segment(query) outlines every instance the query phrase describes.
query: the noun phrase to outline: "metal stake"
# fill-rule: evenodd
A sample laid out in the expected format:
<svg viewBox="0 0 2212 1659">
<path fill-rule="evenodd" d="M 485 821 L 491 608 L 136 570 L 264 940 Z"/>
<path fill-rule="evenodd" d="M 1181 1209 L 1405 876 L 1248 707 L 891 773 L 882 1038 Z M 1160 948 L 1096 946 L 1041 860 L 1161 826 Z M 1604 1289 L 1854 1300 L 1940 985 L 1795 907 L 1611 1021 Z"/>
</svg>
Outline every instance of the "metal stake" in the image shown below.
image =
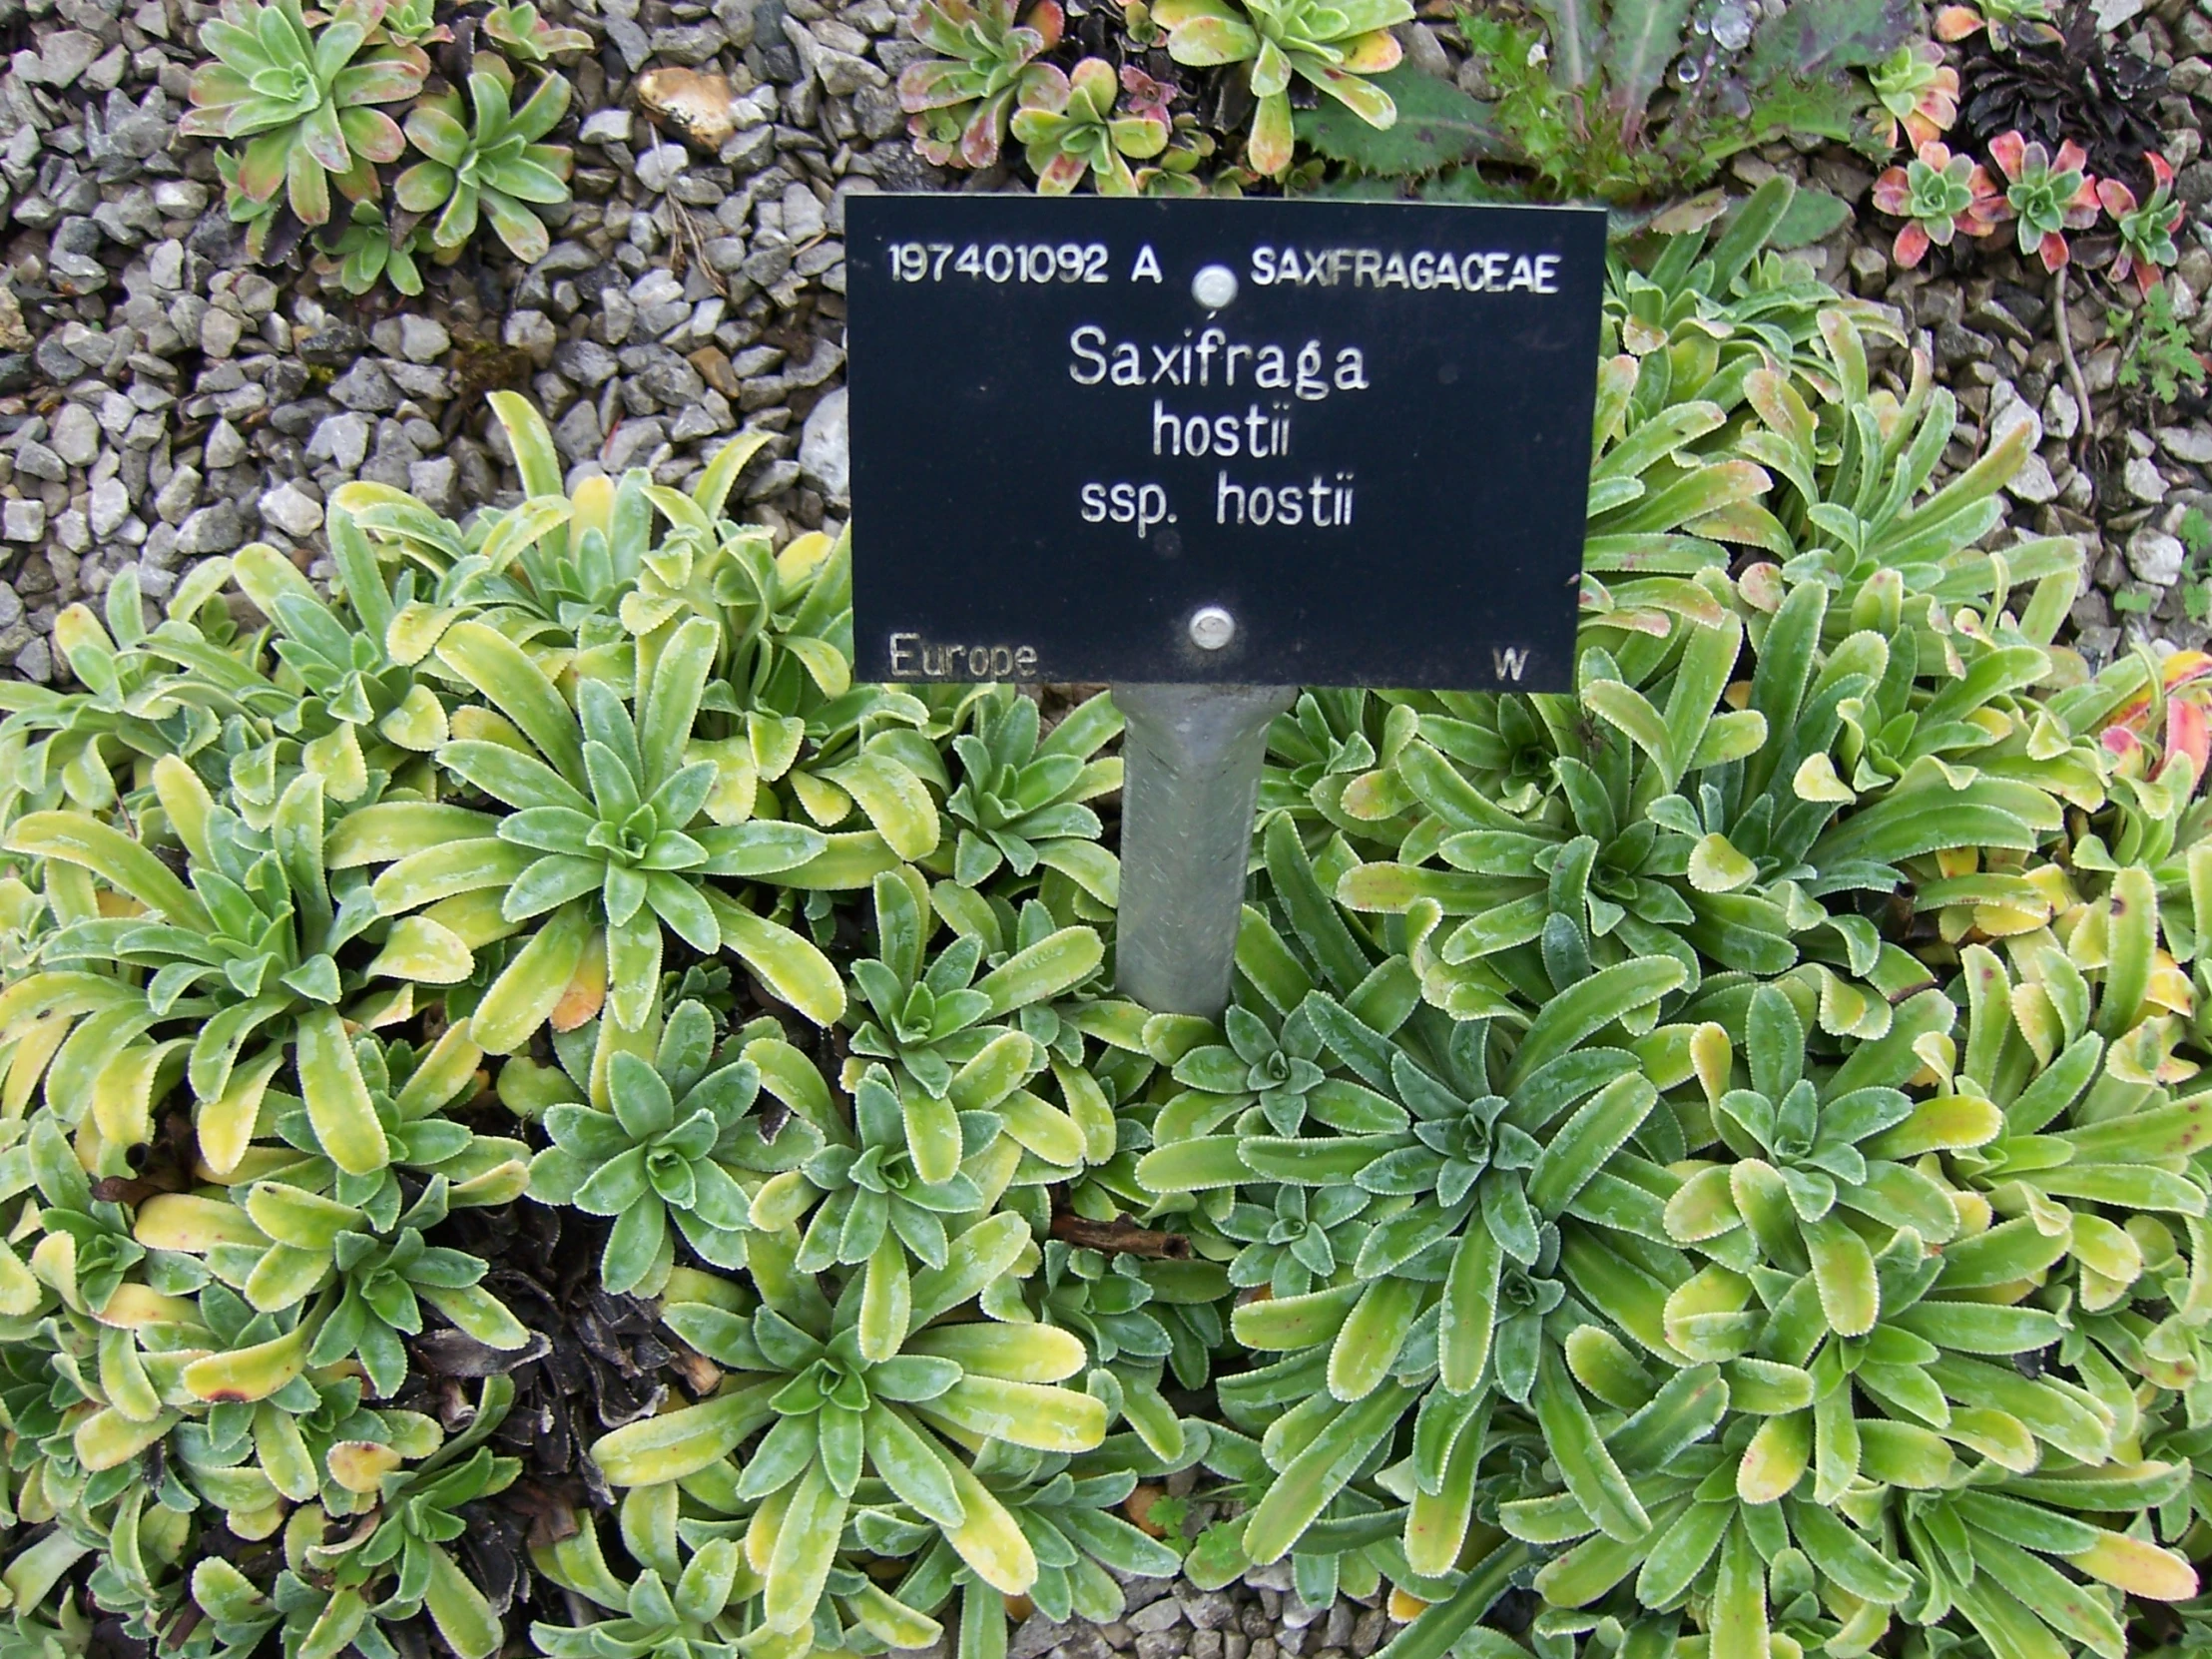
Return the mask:
<svg viewBox="0 0 2212 1659">
<path fill-rule="evenodd" d="M 1297 687 L 1126 684 L 1111 687 L 1112 698 L 1127 720 L 1116 988 L 1155 1011 L 1219 1017 L 1230 999 L 1247 866 L 1268 724 L 1295 699 Z"/>
</svg>

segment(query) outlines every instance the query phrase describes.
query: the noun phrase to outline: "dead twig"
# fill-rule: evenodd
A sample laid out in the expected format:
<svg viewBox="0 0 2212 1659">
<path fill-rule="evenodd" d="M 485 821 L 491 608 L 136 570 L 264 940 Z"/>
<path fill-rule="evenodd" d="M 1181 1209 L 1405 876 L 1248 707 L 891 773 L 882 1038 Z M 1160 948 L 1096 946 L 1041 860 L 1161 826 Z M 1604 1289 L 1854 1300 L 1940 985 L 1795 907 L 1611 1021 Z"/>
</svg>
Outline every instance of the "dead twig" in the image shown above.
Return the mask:
<svg viewBox="0 0 2212 1659">
<path fill-rule="evenodd" d="M 2055 335 L 2070 390 L 2078 406 L 2079 414 L 2070 447 L 2077 465 L 2091 434 L 2093 413 L 2083 374 L 2073 349 L 2066 297 L 2068 268 L 2062 265 L 2053 275 L 2051 303 L 2055 321 Z"/>
<path fill-rule="evenodd" d="M 1191 1260 L 1194 1250 L 1188 1237 L 1143 1228 L 1125 1215 L 1103 1224 L 1065 1211 L 1053 1215 L 1050 1226 L 1050 1237 L 1075 1246 L 1157 1260 Z"/>
</svg>

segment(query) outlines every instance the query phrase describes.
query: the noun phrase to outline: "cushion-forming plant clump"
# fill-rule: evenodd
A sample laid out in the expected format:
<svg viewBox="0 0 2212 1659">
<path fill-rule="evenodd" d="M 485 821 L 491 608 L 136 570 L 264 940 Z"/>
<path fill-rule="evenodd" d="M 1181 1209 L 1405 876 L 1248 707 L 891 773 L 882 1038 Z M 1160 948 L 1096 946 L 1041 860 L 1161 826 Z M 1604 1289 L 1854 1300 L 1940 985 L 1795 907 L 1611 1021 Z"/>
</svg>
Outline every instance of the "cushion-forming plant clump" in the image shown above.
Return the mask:
<svg viewBox="0 0 2212 1659">
<path fill-rule="evenodd" d="M 2212 1637 L 2195 1597 L 2212 1469 L 2212 1237 L 2206 1234 L 2206 664 L 2123 661 L 2095 676 L 2054 639 L 2081 576 L 2071 542 L 2002 537 L 2015 436 L 1938 485 L 1957 408 L 1884 319 L 1761 246 L 1789 204 L 1774 184 L 1729 225 L 1614 270 L 1604 330 L 1575 691 L 1543 695 L 1311 691 L 1273 728 L 1233 1006 L 1221 1023 L 1149 1013 L 1110 989 L 1117 865 L 1096 807 L 1121 785 L 1112 702 L 1042 706 L 1009 688 L 853 684 L 847 544 L 733 523 L 729 491 L 761 435 L 733 440 L 688 487 L 562 473 L 541 419 L 499 393 L 525 498 L 457 525 L 390 487 L 347 484 L 329 502 L 332 594 L 263 547 L 199 565 L 155 615 L 128 575 L 56 623 L 72 687 L 0 687 L 0 1409 L 9 1651 L 81 1653 L 101 1618 L 168 1659 L 539 1651 L 554 1659 L 1004 1648 L 1010 1611 L 1112 1620 L 1128 1574 L 1228 1581 L 1282 1561 L 1301 1600 L 1386 1596 L 1399 1657 L 2185 1653 Z M 584 1320 L 631 1380 L 559 1384 Z M 530 1286 L 566 1271 L 574 1310 Z"/>
</svg>

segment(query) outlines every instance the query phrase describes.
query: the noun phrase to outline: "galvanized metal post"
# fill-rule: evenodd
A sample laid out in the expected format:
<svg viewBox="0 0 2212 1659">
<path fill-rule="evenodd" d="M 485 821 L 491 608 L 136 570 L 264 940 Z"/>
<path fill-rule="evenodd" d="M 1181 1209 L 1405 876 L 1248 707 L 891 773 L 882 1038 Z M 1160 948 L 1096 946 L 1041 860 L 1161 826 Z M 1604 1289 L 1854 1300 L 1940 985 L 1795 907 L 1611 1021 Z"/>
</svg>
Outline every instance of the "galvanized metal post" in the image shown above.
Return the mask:
<svg viewBox="0 0 2212 1659">
<path fill-rule="evenodd" d="M 1268 725 L 1295 699 L 1296 687 L 1127 684 L 1111 687 L 1113 700 L 1126 719 L 1119 919 L 1117 935 L 1117 988 L 1155 1011 L 1218 1017 L 1230 999 L 1244 887 Z"/>
</svg>

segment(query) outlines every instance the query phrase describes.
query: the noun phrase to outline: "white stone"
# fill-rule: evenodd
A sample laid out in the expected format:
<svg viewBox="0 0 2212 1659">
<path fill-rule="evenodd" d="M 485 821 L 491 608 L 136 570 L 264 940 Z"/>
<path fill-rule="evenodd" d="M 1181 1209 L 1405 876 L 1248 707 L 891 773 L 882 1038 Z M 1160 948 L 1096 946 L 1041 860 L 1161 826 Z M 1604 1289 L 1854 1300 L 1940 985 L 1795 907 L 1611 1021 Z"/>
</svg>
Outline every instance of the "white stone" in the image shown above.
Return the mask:
<svg viewBox="0 0 2212 1659">
<path fill-rule="evenodd" d="M 409 464 L 409 493 L 436 511 L 450 514 L 456 506 L 455 488 L 458 464 L 452 457 L 442 455 Z"/>
<path fill-rule="evenodd" d="M 845 388 L 840 387 L 827 394 L 810 413 L 804 425 L 799 457 L 803 475 L 816 481 L 830 501 L 841 503 L 849 499 L 850 468 L 847 399 Z"/>
<path fill-rule="evenodd" d="M 2199 466 L 2212 464 L 2212 427 L 2198 426 L 2161 428 L 2158 434 L 2159 444 L 2175 459 Z"/>
<path fill-rule="evenodd" d="M 823 234 L 827 224 L 827 213 L 810 188 L 802 183 L 795 182 L 786 189 L 783 198 L 783 230 L 787 238 L 796 245 Z"/>
<path fill-rule="evenodd" d="M 326 417 L 318 423 L 310 437 L 305 453 L 310 462 L 326 462 L 347 473 L 356 472 L 364 460 L 370 433 L 370 422 L 360 413 L 348 411 Z"/>
<path fill-rule="evenodd" d="M 2041 418 L 2020 396 L 2011 381 L 1999 381 L 1991 390 L 1988 443 L 1992 448 L 2006 439 L 2015 430 L 2024 427 L 2030 431 L 2027 446 L 2031 451 L 2041 442 L 2043 431 Z"/>
<path fill-rule="evenodd" d="M 69 87 L 81 77 L 101 55 L 102 44 L 98 36 L 82 30 L 70 29 L 46 35 L 40 54 L 35 57 L 26 52 L 16 55 L 13 66 L 23 80 L 60 88 Z"/>
<path fill-rule="evenodd" d="M 2018 472 L 2003 488 L 2017 500 L 2040 505 L 2056 500 L 2060 488 L 2052 475 L 2047 463 L 2040 454 L 2030 452 Z"/>
<path fill-rule="evenodd" d="M 2072 439 L 2079 427 L 2079 407 L 2071 393 L 2063 385 L 2053 385 L 2044 402 L 2043 412 L 2046 435 L 2062 439 Z"/>
<path fill-rule="evenodd" d="M 639 308 L 649 308 L 658 304 L 673 302 L 682 298 L 684 289 L 682 280 L 664 267 L 656 267 L 638 277 L 630 286 L 629 297 Z"/>
<path fill-rule="evenodd" d="M 36 542 L 43 536 L 46 526 L 46 510 L 43 502 L 36 499 L 10 498 L 0 510 L 0 535 L 10 542 Z"/>
<path fill-rule="evenodd" d="M 59 457 L 71 467 L 89 467 L 97 457 L 101 435 L 98 421 L 90 407 L 70 401 L 56 411 L 50 436 L 51 446 Z"/>
<path fill-rule="evenodd" d="M 228 419 L 219 419 L 207 436 L 204 454 L 206 465 L 210 471 L 235 466 L 247 456 L 247 447 L 244 437 Z"/>
<path fill-rule="evenodd" d="M 261 497 L 260 509 L 264 519 L 294 538 L 302 538 L 320 528 L 323 522 L 323 507 L 288 480 Z"/>
<path fill-rule="evenodd" d="M 2129 494 L 2140 502 L 2154 505 L 2163 500 L 2167 486 L 2154 461 L 2147 457 L 2137 456 L 2129 459 L 2123 470 L 2123 484 Z"/>
<path fill-rule="evenodd" d="M 595 112 L 583 122 L 578 135 L 581 142 L 601 145 L 630 143 L 633 119 L 630 111 L 623 109 L 603 109 Z"/>
<path fill-rule="evenodd" d="M 2180 579 L 2186 560 L 2186 551 L 2179 539 L 2144 525 L 2135 531 L 2127 543 L 2126 556 L 2129 567 L 2139 580 L 2163 587 L 2170 586 Z"/>
<path fill-rule="evenodd" d="M 2108 33 L 2118 30 L 2141 14 L 2144 9 L 2144 0 L 2093 0 L 2091 9 L 2100 29 Z"/>
<path fill-rule="evenodd" d="M 406 312 L 399 317 L 400 341 L 400 354 L 412 363 L 431 363 L 445 355 L 451 344 L 449 332 L 434 319 Z"/>
<path fill-rule="evenodd" d="M 547 363 L 559 341 L 559 334 L 548 317 L 542 312 L 532 308 L 512 312 L 505 321 L 503 335 L 506 345 L 526 351 L 541 367 Z"/>
<path fill-rule="evenodd" d="M 114 536 L 130 515 L 131 504 L 127 488 L 120 477 L 112 476 L 94 483 L 90 492 L 89 514 L 92 532 L 97 539 L 104 541 Z"/>
<path fill-rule="evenodd" d="M 636 171 L 640 186 L 655 194 L 666 192 L 677 177 L 687 169 L 688 153 L 681 145 L 663 144 L 650 148 L 637 158 Z"/>
<path fill-rule="evenodd" d="M 174 293 L 182 288 L 185 253 L 182 242 L 172 239 L 159 244 L 150 252 L 148 260 L 148 280 L 157 291 Z"/>
<path fill-rule="evenodd" d="M 228 358 L 244 336 L 244 323 L 240 317 L 221 307 L 211 307 L 203 317 L 201 325 L 201 346 L 207 356 L 219 360 Z"/>
</svg>

